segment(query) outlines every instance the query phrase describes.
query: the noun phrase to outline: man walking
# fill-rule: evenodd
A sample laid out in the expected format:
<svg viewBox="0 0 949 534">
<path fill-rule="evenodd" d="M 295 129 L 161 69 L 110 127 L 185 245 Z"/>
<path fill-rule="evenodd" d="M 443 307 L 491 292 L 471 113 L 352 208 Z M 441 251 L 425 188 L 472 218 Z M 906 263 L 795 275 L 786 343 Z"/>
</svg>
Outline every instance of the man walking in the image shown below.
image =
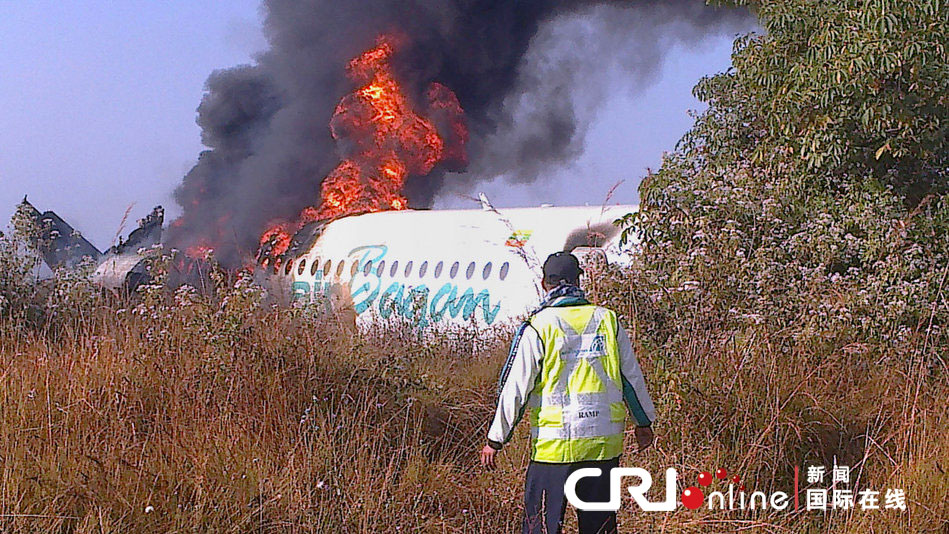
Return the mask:
<svg viewBox="0 0 949 534">
<path fill-rule="evenodd" d="M 653 434 L 650 427 L 655 417 L 655 411 L 628 336 L 612 310 L 590 304 L 579 287 L 580 266 L 577 257 L 561 251 L 548 257 L 543 267 L 543 286 L 547 294 L 541 306 L 518 330 L 500 377 L 496 413 L 488 433 L 488 443 L 481 451 L 482 466 L 494 468 L 496 454 L 510 438 L 520 418 L 527 410 L 531 427 L 531 459 L 526 478 L 523 534 L 560 534 L 566 503 L 564 484 L 571 472 L 583 467 L 600 467 L 603 471 L 601 477 L 584 477 L 576 485 L 577 497 L 586 502 L 609 501 L 609 473 L 618 463 L 622 450 L 627 408 L 636 421 L 635 437 L 641 451 L 652 444 Z M 576 510 L 580 534 L 617 533 L 616 512 Z"/>
</svg>

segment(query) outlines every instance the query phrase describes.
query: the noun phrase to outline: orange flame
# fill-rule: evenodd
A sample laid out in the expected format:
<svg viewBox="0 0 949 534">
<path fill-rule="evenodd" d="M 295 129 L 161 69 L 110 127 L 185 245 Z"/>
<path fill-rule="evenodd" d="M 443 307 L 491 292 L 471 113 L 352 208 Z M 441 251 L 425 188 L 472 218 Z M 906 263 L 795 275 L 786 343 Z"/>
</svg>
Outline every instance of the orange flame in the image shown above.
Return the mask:
<svg viewBox="0 0 949 534">
<path fill-rule="evenodd" d="M 204 244 L 200 244 L 198 245 L 194 245 L 189 247 L 185 250 L 185 254 L 189 257 L 193 259 L 202 259 L 206 258 L 207 254 L 213 252 L 213 248 L 211 246 Z"/>
<path fill-rule="evenodd" d="M 292 238 L 292 234 L 288 225 L 278 223 L 266 231 L 262 236 L 260 242 L 262 246 L 270 244 L 269 256 L 276 257 L 282 255 L 290 246 Z"/>
<path fill-rule="evenodd" d="M 454 93 L 442 84 L 432 83 L 426 93 L 428 118 L 418 115 L 392 73 L 389 62 L 395 51 L 392 38 L 382 35 L 377 45 L 351 61 L 347 68 L 349 76 L 361 86 L 341 99 L 330 122 L 331 133 L 335 139 L 346 139 L 354 149 L 321 183 L 322 204 L 305 208 L 295 223 L 274 222 L 260 239 L 261 247 L 270 245 L 269 256 L 274 257 L 281 255 L 288 249 L 293 233 L 308 222 L 374 211 L 407 209 L 408 203 L 401 190 L 409 175 L 425 176 L 438 164 L 461 169 L 466 163 L 465 145 L 469 137 L 463 111 Z"/>
<path fill-rule="evenodd" d="M 223 229 L 227 228 L 230 217 L 229 213 L 217 218 L 213 227 L 215 236 L 212 238 L 205 237 L 199 242 L 185 248 L 184 252 L 187 257 L 196 260 L 202 260 L 206 259 L 208 254 L 214 252 L 215 248 L 215 243 L 222 243 L 227 239 Z M 178 218 L 170 225 L 173 227 L 180 227 L 184 222 L 184 218 Z"/>
</svg>

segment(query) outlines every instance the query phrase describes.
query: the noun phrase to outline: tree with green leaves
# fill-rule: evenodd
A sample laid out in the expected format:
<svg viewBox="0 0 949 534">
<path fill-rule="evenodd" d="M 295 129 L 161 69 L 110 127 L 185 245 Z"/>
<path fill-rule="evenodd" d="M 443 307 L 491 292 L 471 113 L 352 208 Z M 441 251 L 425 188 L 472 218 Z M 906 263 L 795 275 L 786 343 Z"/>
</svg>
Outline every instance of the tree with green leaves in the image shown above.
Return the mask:
<svg viewBox="0 0 949 534">
<path fill-rule="evenodd" d="M 732 69 L 700 81 L 693 93 L 709 106 L 658 170 L 641 184 L 641 213 L 627 218 L 627 230 L 639 232 L 643 239 L 645 272 L 654 284 L 653 300 L 670 315 L 691 314 L 710 328 L 744 323 L 767 324 L 798 336 L 832 332 L 840 344 L 857 339 L 898 345 L 914 339 L 945 353 L 949 257 L 949 95 L 949 3 L 942 0 L 734 1 L 757 12 L 765 33 L 740 37 L 735 44 Z"/>
</svg>

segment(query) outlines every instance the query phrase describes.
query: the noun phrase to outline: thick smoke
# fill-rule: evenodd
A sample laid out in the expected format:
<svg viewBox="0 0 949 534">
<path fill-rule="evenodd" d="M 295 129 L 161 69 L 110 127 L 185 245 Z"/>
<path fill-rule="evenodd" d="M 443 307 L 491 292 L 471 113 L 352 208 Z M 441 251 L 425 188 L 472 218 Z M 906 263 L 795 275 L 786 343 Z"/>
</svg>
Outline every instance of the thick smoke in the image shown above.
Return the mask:
<svg viewBox="0 0 949 534">
<path fill-rule="evenodd" d="M 472 181 L 504 174 L 526 182 L 536 178 L 545 165 L 573 157 L 579 152 L 596 94 L 595 87 L 581 103 L 571 91 L 586 74 L 616 63 L 628 70 L 632 88 L 654 73 L 667 47 L 710 33 L 735 31 L 748 26 L 749 15 L 742 10 L 709 8 L 700 0 L 581 1 L 531 0 L 368 0 L 352 2 L 321 0 L 265 0 L 265 32 L 272 48 L 258 56 L 256 64 L 212 73 L 197 114 L 207 148 L 175 193 L 184 214 L 170 227 L 170 244 L 180 249 L 210 246 L 225 265 L 236 266 L 255 253 L 260 234 L 274 219 L 293 219 L 305 207 L 319 203 L 319 182 L 339 163 L 339 153 L 328 126 L 339 99 L 354 88 L 344 72 L 349 60 L 374 45 L 379 34 L 395 35 L 401 44 L 394 62 L 395 73 L 410 97 L 422 100 L 422 92 L 434 81 L 452 88 L 466 113 L 470 133 L 468 173 L 450 175 L 453 181 Z M 437 169 L 425 177 L 409 177 L 405 191 L 412 207 L 429 207 L 444 183 L 446 171 Z M 527 55 L 529 48 L 544 51 Z"/>
</svg>

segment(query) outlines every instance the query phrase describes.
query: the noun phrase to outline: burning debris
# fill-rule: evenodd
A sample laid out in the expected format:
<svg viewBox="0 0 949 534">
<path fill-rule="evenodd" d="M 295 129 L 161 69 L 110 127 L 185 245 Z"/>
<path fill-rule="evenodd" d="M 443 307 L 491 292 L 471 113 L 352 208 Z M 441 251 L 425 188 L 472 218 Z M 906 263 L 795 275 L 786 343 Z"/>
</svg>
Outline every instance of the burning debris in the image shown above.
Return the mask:
<svg viewBox="0 0 949 534">
<path fill-rule="evenodd" d="M 404 92 L 395 79 L 389 63 L 394 51 L 389 37 L 382 37 L 380 44 L 352 61 L 348 68 L 350 77 L 364 85 L 342 99 L 335 111 L 331 124 L 332 136 L 337 140 L 345 140 L 354 147 L 353 154 L 342 162 L 321 184 L 323 204 L 315 214 L 319 219 L 333 218 L 350 214 L 389 209 L 405 209 L 408 203 L 402 191 L 407 175 L 423 176 L 428 174 L 436 164 L 445 163 L 456 169 L 463 167 L 466 160 L 465 145 L 468 135 L 463 112 L 455 94 L 442 84 L 432 82 L 427 91 L 425 117 L 416 114 Z M 314 214 L 305 210 L 303 216 Z"/>
<path fill-rule="evenodd" d="M 265 28 L 271 48 L 258 56 L 256 63 L 212 73 L 197 115 L 207 147 L 174 194 L 184 213 L 169 227 L 168 244 L 196 258 L 213 249 L 216 258 L 229 268 L 252 265 L 256 252 L 265 250 L 272 259 L 290 247 L 293 233 L 312 221 L 371 211 L 429 207 L 445 183 L 490 179 L 506 172 L 531 181 L 551 165 L 578 152 L 588 114 L 579 112 L 566 88 L 584 86 L 583 73 L 599 68 L 607 60 L 627 62 L 632 81 L 653 75 L 668 47 L 713 32 L 731 32 L 752 23 L 746 10 L 709 8 L 702 0 L 539 0 L 528 2 L 421 0 L 410 8 L 391 0 L 368 0 L 355 9 L 347 2 L 264 0 Z M 593 9 L 601 9 L 597 23 L 609 22 L 587 34 L 596 51 L 555 39 L 538 30 L 580 12 L 579 24 L 589 24 Z M 538 47 L 557 51 L 534 72 L 524 66 L 527 51 Z M 523 117 L 508 105 L 513 101 L 527 102 L 531 111 Z"/>
<path fill-rule="evenodd" d="M 309 250 L 320 236 L 331 220 L 320 220 L 305 224 L 291 236 L 287 233 L 282 233 L 281 236 L 286 236 L 286 241 L 268 240 L 263 241 L 256 257 L 258 264 L 265 270 L 270 268 L 275 272 L 292 260 L 292 258 Z M 278 253 L 274 246 L 280 246 L 283 252 Z"/>
<path fill-rule="evenodd" d="M 392 37 L 382 36 L 377 45 L 351 61 L 347 69 L 349 75 L 360 87 L 344 97 L 337 106 L 330 125 L 333 138 L 346 147 L 347 156 L 321 183 L 321 205 L 305 207 L 295 221 L 276 221 L 262 234 L 258 262 L 275 261 L 291 246 L 291 236 L 305 224 L 350 215 L 385 210 L 400 210 L 408 207 L 408 201 L 402 192 L 407 176 L 425 176 L 438 164 L 457 170 L 463 167 L 466 161 L 465 145 L 468 135 L 463 112 L 455 94 L 445 86 L 434 82 L 429 85 L 424 106 L 424 115 L 419 115 L 393 74 L 390 64 L 395 48 Z"/>
</svg>

